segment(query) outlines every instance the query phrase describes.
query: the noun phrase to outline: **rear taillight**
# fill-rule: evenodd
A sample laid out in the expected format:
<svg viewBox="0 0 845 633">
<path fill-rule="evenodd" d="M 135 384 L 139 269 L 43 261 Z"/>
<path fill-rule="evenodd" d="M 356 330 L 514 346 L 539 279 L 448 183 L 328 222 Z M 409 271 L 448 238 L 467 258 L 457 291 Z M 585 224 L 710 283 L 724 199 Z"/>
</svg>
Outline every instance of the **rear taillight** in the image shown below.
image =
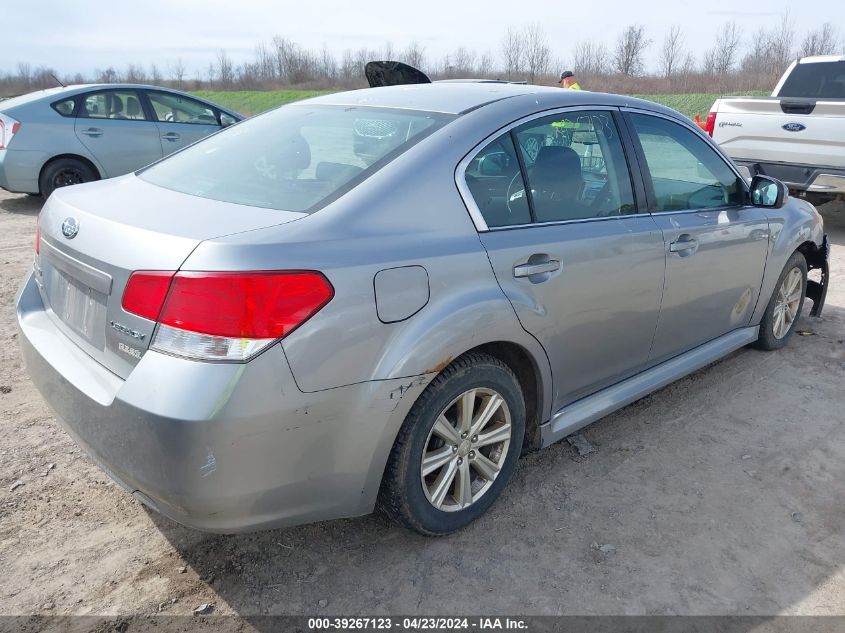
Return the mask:
<svg viewBox="0 0 845 633">
<path fill-rule="evenodd" d="M 156 350 L 202 360 L 246 360 L 276 341 L 286 336 L 316 313 L 332 299 L 334 292 L 330 283 L 321 273 L 312 271 L 252 272 L 182 272 L 140 271 L 132 274 L 125 290 L 122 303 L 125 310 L 159 323 L 150 348 Z"/>
<path fill-rule="evenodd" d="M 7 148 L 13 136 L 20 130 L 21 124 L 17 121 L 6 115 L 0 113 L 0 149 L 4 149 Z"/>
<path fill-rule="evenodd" d="M 709 112 L 703 130 L 711 137 L 713 137 L 715 127 L 717 112 Z"/>
</svg>

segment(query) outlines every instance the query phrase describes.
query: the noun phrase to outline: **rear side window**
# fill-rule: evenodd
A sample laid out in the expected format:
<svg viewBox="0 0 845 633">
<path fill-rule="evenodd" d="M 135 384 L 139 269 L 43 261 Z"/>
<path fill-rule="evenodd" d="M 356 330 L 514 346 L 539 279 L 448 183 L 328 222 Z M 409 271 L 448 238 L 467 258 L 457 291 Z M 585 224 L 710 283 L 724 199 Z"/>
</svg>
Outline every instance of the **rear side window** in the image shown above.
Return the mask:
<svg viewBox="0 0 845 633">
<path fill-rule="evenodd" d="M 83 98 L 80 116 L 87 118 L 97 119 L 146 120 L 138 94 L 134 91 L 104 91 L 100 92 L 87 94 Z"/>
<path fill-rule="evenodd" d="M 556 222 L 626 215 L 636 212 L 630 174 L 621 141 L 611 112 L 579 111 L 554 115 L 533 120 L 501 136 L 482 149 L 466 167 L 465 178 L 474 200 L 489 228 L 522 224 Z"/>
<path fill-rule="evenodd" d="M 801 63 L 796 65 L 786 79 L 778 94 L 783 97 L 824 99 L 822 98 L 840 99 L 845 98 L 845 62 L 814 62 L 812 63 Z"/>
<path fill-rule="evenodd" d="M 156 185 L 197 196 L 233 203 L 299 212 L 313 212 L 337 198 L 454 117 L 438 113 L 394 109 L 308 105 L 290 105 L 248 120 L 210 137 L 140 172 L 140 177 Z"/>
<path fill-rule="evenodd" d="M 72 98 L 52 103 L 53 109 L 61 115 L 65 117 L 69 117 L 73 116 L 74 109 L 75 105 L 75 100 Z"/>
<path fill-rule="evenodd" d="M 651 178 L 657 211 L 677 211 L 737 206 L 743 204 L 744 190 L 737 176 L 724 160 L 708 143 L 692 131 L 681 125 L 660 117 L 637 114 L 630 115 L 643 151 Z"/>
</svg>

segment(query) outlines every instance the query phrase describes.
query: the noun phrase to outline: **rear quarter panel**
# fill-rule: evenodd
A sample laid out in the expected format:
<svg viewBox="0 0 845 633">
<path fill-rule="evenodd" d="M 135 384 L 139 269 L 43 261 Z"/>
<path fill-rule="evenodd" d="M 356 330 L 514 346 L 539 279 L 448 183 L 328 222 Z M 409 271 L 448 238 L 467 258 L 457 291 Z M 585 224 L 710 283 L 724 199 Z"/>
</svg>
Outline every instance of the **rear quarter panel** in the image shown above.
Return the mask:
<svg viewBox="0 0 845 633">
<path fill-rule="evenodd" d="M 21 123 L 21 128 L 10 144 L 8 152 L 13 156 L 7 156 L 6 169 L 17 169 L 22 177 L 26 177 L 36 184 L 41 170 L 50 159 L 62 155 L 74 155 L 83 157 L 92 162 L 100 174 L 104 173 L 102 167 L 95 158 L 79 141 L 74 130 L 75 118 L 61 116 L 49 104 L 62 98 L 61 96 L 53 96 L 10 109 L 6 112 Z"/>
</svg>

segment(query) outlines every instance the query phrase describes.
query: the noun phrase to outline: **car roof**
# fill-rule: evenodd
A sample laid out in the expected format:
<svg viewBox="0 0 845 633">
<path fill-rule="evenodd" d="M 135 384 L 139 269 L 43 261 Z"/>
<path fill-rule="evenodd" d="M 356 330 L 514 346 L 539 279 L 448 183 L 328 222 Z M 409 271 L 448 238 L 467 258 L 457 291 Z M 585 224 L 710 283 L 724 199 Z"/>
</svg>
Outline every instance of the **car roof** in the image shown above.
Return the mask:
<svg viewBox="0 0 845 633">
<path fill-rule="evenodd" d="M 546 107 L 590 106 L 637 107 L 679 116 L 675 111 L 651 102 L 627 96 L 525 84 L 451 82 L 436 82 L 428 84 L 418 84 L 370 88 L 330 94 L 289 104 L 293 106 L 311 104 L 349 106 L 363 106 L 408 109 L 453 114 L 463 114 L 495 102 L 520 97 L 534 97 Z"/>
<path fill-rule="evenodd" d="M 812 56 L 800 58 L 798 61 L 799 64 L 817 63 L 834 62 L 845 62 L 845 56 L 841 55 L 821 55 L 819 56 Z"/>
</svg>

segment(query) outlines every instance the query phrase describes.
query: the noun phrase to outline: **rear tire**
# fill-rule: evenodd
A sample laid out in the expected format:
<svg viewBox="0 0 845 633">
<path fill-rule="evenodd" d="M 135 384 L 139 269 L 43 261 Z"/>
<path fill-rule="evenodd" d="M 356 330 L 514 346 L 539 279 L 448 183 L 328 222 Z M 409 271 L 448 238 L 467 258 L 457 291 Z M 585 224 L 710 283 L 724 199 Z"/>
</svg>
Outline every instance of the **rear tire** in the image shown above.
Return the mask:
<svg viewBox="0 0 845 633">
<path fill-rule="evenodd" d="M 773 293 L 760 324 L 759 338 L 753 345 L 759 349 L 770 351 L 781 348 L 786 344 L 797 326 L 805 298 L 807 285 L 807 261 L 800 252 L 795 252 L 789 259 L 778 279 Z"/>
<path fill-rule="evenodd" d="M 46 200 L 56 188 L 98 180 L 99 176 L 88 164 L 78 159 L 70 158 L 59 158 L 50 162 L 43 168 L 39 181 L 39 186 L 41 194 Z"/>
<path fill-rule="evenodd" d="M 395 521 L 426 536 L 446 535 L 464 527 L 483 514 L 498 498 L 512 474 L 521 451 L 525 426 L 525 405 L 519 382 L 511 369 L 494 357 L 479 353 L 469 353 L 456 360 L 431 382 L 412 408 L 400 430 L 390 455 L 379 495 L 379 506 Z"/>
</svg>

